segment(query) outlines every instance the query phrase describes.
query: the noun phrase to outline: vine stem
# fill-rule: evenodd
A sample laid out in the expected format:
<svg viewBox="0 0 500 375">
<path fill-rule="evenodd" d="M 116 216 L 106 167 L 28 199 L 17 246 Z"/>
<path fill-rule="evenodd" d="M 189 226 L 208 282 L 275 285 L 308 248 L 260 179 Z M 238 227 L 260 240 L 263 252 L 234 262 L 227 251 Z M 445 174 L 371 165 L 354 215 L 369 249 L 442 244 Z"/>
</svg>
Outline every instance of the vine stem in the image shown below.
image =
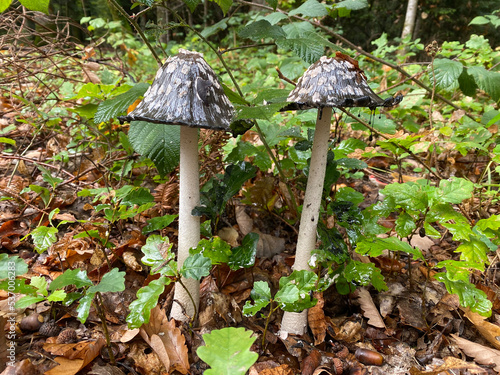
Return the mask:
<svg viewBox="0 0 500 375">
<path fill-rule="evenodd" d="M 103 310 L 103 306 L 102 297 L 100 292 L 96 292 L 96 298 L 97 302 L 95 305 L 99 315 L 105 336 L 106 340 L 107 347 L 111 365 L 116 365 L 116 361 L 112 350 L 110 338 L 109 333 L 106 322 L 106 318 Z"/>
<path fill-rule="evenodd" d="M 129 22 L 136 30 L 139 34 L 141 38 L 147 46 L 149 50 L 150 50 L 157 62 L 160 67 L 162 64 L 161 58 L 158 55 L 152 46 L 147 39 L 145 35 L 138 24 L 135 20 L 135 19 L 130 16 L 116 0 L 108 0 L 118 11 L 122 16 L 126 18 Z"/>
</svg>

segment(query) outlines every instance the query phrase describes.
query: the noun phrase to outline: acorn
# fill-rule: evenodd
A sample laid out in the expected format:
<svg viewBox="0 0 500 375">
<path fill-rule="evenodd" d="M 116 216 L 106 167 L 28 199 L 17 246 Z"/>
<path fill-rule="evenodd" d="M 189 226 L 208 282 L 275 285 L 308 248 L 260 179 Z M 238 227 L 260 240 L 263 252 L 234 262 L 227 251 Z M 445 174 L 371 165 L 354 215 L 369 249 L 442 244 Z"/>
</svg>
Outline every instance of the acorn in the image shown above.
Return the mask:
<svg viewBox="0 0 500 375">
<path fill-rule="evenodd" d="M 60 327 L 56 324 L 56 322 L 52 320 L 53 321 L 48 321 L 42 324 L 39 330 L 39 334 L 43 336 L 52 337 L 56 336 L 58 335 L 60 331 Z"/>
<path fill-rule="evenodd" d="M 23 318 L 19 324 L 19 328 L 24 332 L 28 331 L 33 332 L 38 331 L 44 322 L 44 320 L 43 316 L 37 313 L 33 313 Z"/>
<path fill-rule="evenodd" d="M 67 344 L 76 343 L 78 338 L 77 337 L 76 331 L 72 328 L 66 328 L 60 332 L 56 340 L 57 345 L 58 344 Z"/>
<path fill-rule="evenodd" d="M 375 351 L 367 349 L 359 348 L 355 350 L 355 358 L 360 362 L 366 365 L 372 365 L 381 366 L 384 362 L 384 357 L 379 353 Z"/>
</svg>

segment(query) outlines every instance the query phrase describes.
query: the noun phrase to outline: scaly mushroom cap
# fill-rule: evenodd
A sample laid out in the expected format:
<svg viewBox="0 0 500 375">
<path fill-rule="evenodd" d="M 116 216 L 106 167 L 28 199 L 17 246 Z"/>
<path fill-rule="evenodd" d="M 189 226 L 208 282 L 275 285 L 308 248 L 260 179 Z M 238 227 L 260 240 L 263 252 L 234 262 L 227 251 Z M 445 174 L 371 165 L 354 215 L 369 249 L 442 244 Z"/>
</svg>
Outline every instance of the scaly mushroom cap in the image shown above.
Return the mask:
<svg viewBox="0 0 500 375">
<path fill-rule="evenodd" d="M 120 120 L 131 121 L 146 121 L 156 123 L 169 124 L 223 130 L 230 130 L 229 126 L 234 114 L 233 106 L 225 94 L 216 74 L 206 62 L 200 53 L 180 49 L 178 55 L 169 57 L 165 63 L 158 71 L 152 85 L 147 90 L 141 103 L 131 112 L 126 116 L 119 117 Z"/>
<path fill-rule="evenodd" d="M 303 75 L 298 81 L 295 89 L 291 91 L 287 99 L 288 102 L 293 102 L 296 106 L 288 106 L 287 109 L 302 109 L 328 107 L 366 107 L 373 109 L 376 107 L 389 107 L 398 104 L 404 98 L 400 95 L 384 100 L 374 93 L 367 83 L 366 77 L 360 68 L 357 61 L 344 54 L 337 52 L 335 57 L 331 58 L 324 56 L 318 61 L 309 67 Z"/>
</svg>

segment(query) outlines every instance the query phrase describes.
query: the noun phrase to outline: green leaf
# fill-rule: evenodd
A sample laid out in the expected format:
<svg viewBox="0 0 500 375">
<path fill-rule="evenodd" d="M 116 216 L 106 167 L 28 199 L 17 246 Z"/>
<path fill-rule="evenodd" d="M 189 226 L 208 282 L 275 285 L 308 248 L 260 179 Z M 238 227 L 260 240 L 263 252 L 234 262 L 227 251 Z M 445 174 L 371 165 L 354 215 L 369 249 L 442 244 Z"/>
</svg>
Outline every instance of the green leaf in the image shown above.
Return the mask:
<svg viewBox="0 0 500 375">
<path fill-rule="evenodd" d="M 11 280 L 7 279 L 0 281 L 0 290 L 8 291 L 12 293 L 15 293 L 36 296 L 37 294 L 37 289 L 30 285 L 26 284 L 26 279 L 19 279 Z M 0 256 L 3 255 L 5 254 L 0 254 Z"/>
<path fill-rule="evenodd" d="M 458 79 L 460 90 L 467 96 L 474 96 L 478 87 L 475 80 L 473 76 L 468 73 L 468 68 L 465 68 L 461 74 Z"/>
<path fill-rule="evenodd" d="M 232 5 L 233 4 L 233 0 L 209 0 L 218 4 L 222 10 L 224 15 L 225 16 Z"/>
<path fill-rule="evenodd" d="M 469 307 L 472 311 L 488 317 L 491 316 L 492 310 L 492 303 L 488 299 L 486 295 L 483 291 L 478 289 L 470 282 L 463 280 L 450 280 L 447 273 L 438 273 L 434 275 L 435 279 L 444 283 L 447 290 L 450 293 L 458 295 L 460 304 L 465 307 Z"/>
<path fill-rule="evenodd" d="M 346 201 L 351 202 L 356 206 L 360 204 L 360 203 L 364 201 L 364 197 L 363 194 L 357 191 L 350 187 L 343 187 L 337 190 L 336 196 L 335 196 L 337 200 L 342 201 Z"/>
<path fill-rule="evenodd" d="M 47 188 L 37 185 L 29 185 L 29 189 L 38 194 L 46 206 L 49 203 L 50 199 L 50 192 Z"/>
<path fill-rule="evenodd" d="M 452 177 L 448 180 L 440 180 L 439 188 L 436 192 L 439 201 L 442 201 L 457 204 L 461 203 L 462 201 L 471 197 L 474 189 L 474 184 L 470 181 L 469 181 L 462 178 Z"/>
<path fill-rule="evenodd" d="M 168 237 L 163 237 L 159 235 L 152 235 L 147 238 L 146 243 L 140 250 L 145 254 L 141 259 L 141 262 L 146 265 L 151 267 L 150 274 L 160 273 L 161 275 L 174 276 L 177 274 L 177 263 L 174 261 L 175 257 L 171 250 L 172 246 L 169 241 Z"/>
<path fill-rule="evenodd" d="M 56 234 L 58 233 L 58 229 L 54 227 L 41 226 L 34 229 L 30 234 L 33 239 L 35 250 L 40 254 L 48 250 L 50 246 L 56 242 L 57 238 Z"/>
<path fill-rule="evenodd" d="M 228 26 L 227 23 L 229 19 L 230 18 L 225 18 L 220 21 L 212 25 L 207 27 L 201 31 L 201 35 L 205 38 L 208 38 L 216 33 L 221 30 L 226 30 Z"/>
<path fill-rule="evenodd" d="M 48 8 L 50 0 L 19 0 L 22 5 L 28 9 L 32 11 L 39 11 L 48 14 L 49 12 Z"/>
<path fill-rule="evenodd" d="M 350 158 L 343 158 L 336 160 L 338 166 L 341 166 L 348 169 L 363 169 L 368 167 L 366 163 L 366 162 L 363 161 L 358 159 Z"/>
<path fill-rule="evenodd" d="M 421 186 L 415 183 L 408 182 L 403 184 L 395 183 L 386 186 L 381 192 L 384 196 L 393 198 L 396 205 L 400 206 L 406 210 L 411 211 L 426 211 L 428 204 L 428 197 L 425 191 L 422 191 Z"/>
<path fill-rule="evenodd" d="M 247 300 L 243 308 L 243 314 L 247 316 L 252 316 L 254 315 L 269 304 L 271 300 L 271 293 L 270 288 L 267 282 L 261 281 L 255 282 L 250 296 L 254 302 L 253 304 Z"/>
<path fill-rule="evenodd" d="M 255 259 L 257 250 L 257 246 L 259 239 L 259 234 L 251 232 L 244 237 L 242 241 L 242 245 L 232 249 L 232 253 L 227 263 L 231 270 L 237 270 L 241 268 L 247 268 L 253 266 L 255 263 Z"/>
<path fill-rule="evenodd" d="M 347 265 L 344 270 L 344 276 L 346 281 L 360 285 L 365 286 L 371 283 L 379 291 L 388 289 L 380 270 L 372 263 L 363 263 L 358 261 L 352 260 Z"/>
<path fill-rule="evenodd" d="M 95 294 L 91 293 L 90 295 L 89 293 L 85 295 L 79 300 L 79 304 L 76 310 L 77 312 L 77 319 L 83 324 L 85 323 L 88 317 L 92 303 L 93 297 L 94 299 Z"/>
<path fill-rule="evenodd" d="M 241 188 L 246 181 L 256 176 L 257 169 L 250 163 L 244 161 L 239 163 L 230 165 L 226 167 L 225 174 L 223 179 L 226 190 L 223 197 L 224 200 L 227 201 L 240 191 Z"/>
<path fill-rule="evenodd" d="M 198 253 L 193 255 L 188 256 L 184 262 L 181 268 L 180 273 L 186 278 L 191 278 L 196 280 L 200 280 L 201 278 L 210 274 L 210 270 L 212 266 L 212 263 L 210 259 Z"/>
<path fill-rule="evenodd" d="M 147 188 L 139 187 L 133 187 L 130 185 L 125 185 L 125 186 L 115 191 L 115 195 L 118 200 L 120 200 L 120 204 L 132 207 L 135 205 L 139 205 L 140 206 L 149 203 L 154 202 L 154 197 Z"/>
<path fill-rule="evenodd" d="M 368 7 L 369 5 L 367 0 L 343 0 L 345 1 L 340 1 L 336 3 L 335 4 L 335 8 L 344 8 L 350 10 L 359 10 Z"/>
<path fill-rule="evenodd" d="M 97 109 L 97 111 L 94 117 L 94 122 L 97 124 L 104 122 L 116 117 L 118 115 L 126 112 L 127 108 L 146 92 L 150 85 L 146 83 L 138 83 L 126 92 L 119 95 L 111 99 L 106 100 L 100 103 Z"/>
<path fill-rule="evenodd" d="M 70 285 L 74 285 L 77 288 L 81 288 L 87 286 L 91 286 L 93 285 L 92 281 L 88 277 L 86 271 L 79 269 L 75 269 L 73 270 L 66 270 L 63 274 L 59 275 L 56 279 L 53 280 L 49 286 L 49 290 L 52 291 L 63 288 Z"/>
<path fill-rule="evenodd" d="M 15 303 L 15 308 L 20 309 L 24 309 L 28 307 L 33 304 L 35 304 L 42 301 L 46 299 L 45 297 L 41 296 L 24 296 Z"/>
<path fill-rule="evenodd" d="M 324 47 L 323 45 L 312 42 L 310 38 L 293 38 L 289 39 L 282 39 L 276 40 L 276 45 L 280 48 L 287 50 L 291 50 L 307 63 L 311 64 L 315 62 L 323 55 L 324 51 Z"/>
<path fill-rule="evenodd" d="M 269 120 L 276 112 L 280 111 L 283 107 L 290 103 L 283 102 L 278 103 L 273 103 L 271 104 L 254 106 L 250 107 L 245 105 L 243 106 L 237 106 L 237 115 L 236 120 L 244 120 L 246 119 L 251 120 L 258 119 L 265 120 Z"/>
<path fill-rule="evenodd" d="M 500 101 L 500 73 L 496 72 L 490 71 L 481 66 L 474 66 L 467 69 L 469 75 L 473 76 L 476 83 L 479 88 L 487 93 L 495 101 Z"/>
<path fill-rule="evenodd" d="M 4 12 L 11 4 L 12 2 L 12 0 L 0 0 L 0 13 Z"/>
<path fill-rule="evenodd" d="M 88 289 L 87 293 L 92 293 L 94 294 L 98 292 L 102 293 L 111 292 L 119 292 L 125 290 L 125 271 L 120 272 L 117 267 L 112 269 L 112 270 L 105 273 L 98 285 L 92 286 Z"/>
<path fill-rule="evenodd" d="M 456 87 L 458 83 L 458 79 L 462 73 L 464 67 L 463 67 L 462 63 L 448 59 L 442 59 L 436 58 L 434 61 L 434 73 L 437 87 L 447 90 L 452 89 Z M 432 74 L 431 77 L 432 80 Z"/>
<path fill-rule="evenodd" d="M 488 259 L 487 254 L 489 253 L 489 249 L 485 243 L 481 241 L 474 237 L 470 237 L 470 241 L 466 241 L 459 245 L 455 251 L 460 253 L 460 260 L 467 262 L 477 263 L 482 265 L 480 270 L 484 272 L 484 263 L 488 263 Z"/>
<path fill-rule="evenodd" d="M 400 251 L 404 252 L 408 254 L 412 254 L 414 259 L 419 259 L 424 260 L 423 254 L 421 252 L 418 248 L 414 248 L 406 242 L 404 242 L 395 237 L 381 238 L 377 237 L 373 239 L 365 239 L 361 241 L 357 244 L 356 252 L 360 253 L 360 254 L 374 257 L 379 256 L 386 250 L 395 251 Z"/>
<path fill-rule="evenodd" d="M 255 337 L 251 337 L 254 332 L 248 331 L 241 327 L 239 328 L 229 327 L 218 330 L 214 330 L 210 333 L 202 335 L 205 342 L 205 346 L 200 346 L 197 350 L 198 356 L 212 368 L 205 371 L 203 375 L 244 375 L 249 368 L 255 363 L 258 358 L 258 354 L 250 351 L 250 348 L 255 340 Z"/>
<path fill-rule="evenodd" d="M 129 329 L 139 328 L 144 324 L 148 323 L 150 319 L 150 315 L 151 311 L 158 303 L 159 296 L 163 293 L 165 286 L 169 284 L 171 280 L 162 275 L 159 279 L 151 281 L 148 285 L 139 289 L 137 293 L 137 299 L 129 305 L 130 312 L 126 319 Z"/>
<path fill-rule="evenodd" d="M 298 312 L 311 307 L 315 305 L 317 301 L 312 299 L 311 300 L 310 292 L 316 289 L 316 284 L 318 280 L 318 276 L 314 272 L 303 270 L 299 271 L 295 270 L 287 277 L 281 277 L 279 284 L 279 289 L 274 298 L 276 302 L 280 304 L 280 308 L 286 311 Z"/>
<path fill-rule="evenodd" d="M 195 9 L 201 2 L 201 0 L 183 0 L 186 5 L 189 9 L 191 13 L 193 13 Z"/>
<path fill-rule="evenodd" d="M 140 121 L 133 121 L 130 125 L 128 136 L 135 151 L 153 161 L 159 173 L 163 176 L 171 172 L 179 163 L 180 129 L 178 125 L 171 125 L 157 124 Z"/>
<path fill-rule="evenodd" d="M 48 284 L 45 278 L 41 276 L 34 276 L 33 278 L 32 276 L 30 283 L 33 287 L 37 288 L 38 293 L 39 293 L 46 297 L 48 296 L 48 293 L 47 288 Z"/>
<path fill-rule="evenodd" d="M 262 39 L 270 38 L 274 40 L 287 37 L 284 31 L 281 27 L 276 25 L 272 25 L 269 21 L 262 19 L 261 20 L 251 23 L 241 29 L 238 33 L 241 38 L 252 39 L 250 40 L 258 41 Z"/>
<path fill-rule="evenodd" d="M 0 256 L 0 280 L 5 279 L 9 279 L 9 280 L 13 279 L 18 276 L 20 276 L 28 272 L 28 266 L 23 259 L 16 256 L 9 256 L 3 252 Z"/>
<path fill-rule="evenodd" d="M 4 137 L 0 137 L 0 143 L 2 143 L 9 144 L 14 146 L 16 145 L 16 141 L 12 139 Z"/>
<path fill-rule="evenodd" d="M 308 0 L 297 8 L 289 12 L 290 16 L 302 14 L 302 16 L 307 17 L 320 17 L 327 16 L 328 12 L 324 4 L 320 3 L 316 0 Z"/>
<path fill-rule="evenodd" d="M 166 215 L 158 217 L 154 217 L 146 221 L 146 225 L 142 230 L 142 234 L 146 234 L 155 231 L 163 229 L 170 225 L 178 216 L 177 214 L 173 215 Z"/>
<path fill-rule="evenodd" d="M 204 239 L 200 240 L 196 248 L 192 248 L 190 251 L 191 254 L 201 254 L 205 257 L 211 260 L 212 263 L 215 264 L 228 263 L 229 260 L 232 254 L 230 245 L 219 237 L 214 237 L 209 240 Z"/>
<path fill-rule="evenodd" d="M 274 9 L 272 10 L 276 10 L 278 4 L 278 0 L 266 0 L 266 2 Z"/>
<path fill-rule="evenodd" d="M 48 296 L 47 301 L 52 302 L 61 302 L 66 300 L 67 294 L 64 290 L 56 290 Z"/>
<path fill-rule="evenodd" d="M 403 212 L 397 217 L 395 225 L 395 229 L 398 235 L 402 237 L 406 237 L 410 235 L 416 228 L 416 225 L 414 220 L 410 215 L 405 212 Z"/>
</svg>

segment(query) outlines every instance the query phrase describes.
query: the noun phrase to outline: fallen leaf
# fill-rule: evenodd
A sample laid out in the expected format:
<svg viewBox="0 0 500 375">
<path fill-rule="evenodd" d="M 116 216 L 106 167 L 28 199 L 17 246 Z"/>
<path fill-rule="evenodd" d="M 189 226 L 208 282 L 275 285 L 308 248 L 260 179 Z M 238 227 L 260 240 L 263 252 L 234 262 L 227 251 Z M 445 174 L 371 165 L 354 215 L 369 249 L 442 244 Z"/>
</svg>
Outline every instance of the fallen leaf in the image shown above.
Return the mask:
<svg viewBox="0 0 500 375">
<path fill-rule="evenodd" d="M 42 347 L 51 354 L 59 356 L 54 359 L 59 365 L 44 373 L 47 375 L 74 375 L 91 362 L 99 355 L 101 348 L 105 345 L 105 341 L 102 337 L 96 340 L 83 341 L 75 344 L 46 344 Z"/>
<path fill-rule="evenodd" d="M 244 236 L 251 232 L 254 226 L 252 218 L 245 212 L 245 208 L 242 206 L 237 206 L 235 209 L 235 218 L 238 224 L 240 230 L 243 235 Z"/>
<path fill-rule="evenodd" d="M 164 311 L 158 306 L 151 310 L 151 315 L 149 323 L 142 326 L 140 330 L 141 335 L 145 341 L 149 344 L 156 353 L 169 372 L 173 371 L 177 371 L 183 374 L 188 374 L 190 366 L 188 359 L 188 350 L 185 342 L 185 338 L 177 326 L 176 328 L 174 318 L 169 321 Z"/>
<path fill-rule="evenodd" d="M 493 364 L 495 365 L 494 370 L 500 373 L 500 351 L 470 341 L 462 338 L 454 334 L 450 334 L 460 348 L 467 355 L 474 358 L 478 363 L 486 365 Z"/>
<path fill-rule="evenodd" d="M 500 350 L 500 342 L 498 338 L 500 338 L 500 327 L 485 320 L 485 317 L 482 316 L 467 309 L 465 311 L 465 315 L 474 325 L 485 339 L 492 345 L 497 349 Z"/>
<path fill-rule="evenodd" d="M 363 311 L 363 316 L 368 319 L 368 324 L 378 328 L 386 328 L 385 324 L 377 308 L 374 303 L 372 298 L 369 292 L 364 288 L 359 288 L 358 301 Z"/>
<path fill-rule="evenodd" d="M 136 328 L 131 330 L 126 330 L 124 334 L 121 337 L 120 341 L 123 343 L 129 342 L 130 341 L 136 337 L 140 332 L 140 328 Z"/>
<path fill-rule="evenodd" d="M 318 301 L 316 305 L 308 310 L 308 324 L 314 336 L 314 345 L 318 345 L 324 342 L 326 334 L 327 326 L 323 309 L 324 305 L 323 293 L 319 292 L 314 292 L 314 298 Z"/>
<path fill-rule="evenodd" d="M 101 366 L 96 363 L 92 366 L 91 372 L 90 370 L 87 375 L 125 375 L 123 371 L 119 368 L 115 366 L 108 364 Z"/>
<path fill-rule="evenodd" d="M 320 366 L 321 360 L 321 355 L 319 351 L 317 350 L 312 350 L 310 354 L 306 357 L 303 360 L 301 364 L 302 370 L 302 375 L 312 375 L 315 369 Z"/>
</svg>

